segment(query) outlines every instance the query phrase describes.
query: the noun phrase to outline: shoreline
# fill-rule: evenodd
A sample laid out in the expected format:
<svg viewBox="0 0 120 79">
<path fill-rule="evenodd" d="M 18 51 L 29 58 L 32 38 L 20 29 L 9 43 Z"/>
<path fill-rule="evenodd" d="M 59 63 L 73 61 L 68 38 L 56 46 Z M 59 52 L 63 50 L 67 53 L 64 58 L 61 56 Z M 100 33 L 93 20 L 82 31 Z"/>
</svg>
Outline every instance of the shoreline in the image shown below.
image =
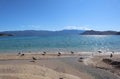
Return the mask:
<svg viewBox="0 0 120 79">
<path fill-rule="evenodd" d="M 32 66 L 43 67 L 51 69 L 57 73 L 63 73 L 64 75 L 66 74 L 71 75 L 75 78 L 71 78 L 74 79 L 94 79 L 94 76 L 99 75 L 98 79 L 102 77 L 101 76 L 98 72 L 102 70 L 99 68 L 96 68 L 96 66 L 94 66 L 99 59 L 100 58 L 95 59 L 97 58 L 94 59 L 94 57 L 99 57 L 99 55 L 101 59 L 101 56 L 105 56 L 109 56 L 109 53 L 108 53 L 105 55 L 103 54 L 105 53 L 98 54 L 100 53 L 96 54 L 92 55 L 93 54 L 88 54 L 87 52 L 85 53 L 76 54 L 66 53 L 62 53 L 59 57 L 58 54 L 53 54 L 55 53 L 50 54 L 46 53 L 48 54 L 42 55 L 44 53 L 24 53 L 24 56 L 18 55 L 17 53 L 15 54 L 0 54 L 0 68 L 3 68 L 4 66 L 8 66 L 8 67 L 13 64 L 15 64 L 15 67 L 21 65 L 21 66 L 28 65 L 28 67 L 32 65 Z M 110 74 L 112 75 L 114 74 L 106 72 L 107 70 L 101 72 L 106 73 L 105 75 L 104 73 L 103 76 L 104 74 L 105 78 L 107 73 L 109 75 Z M 109 77 L 109 79 L 119 79 L 119 78 L 110 76 Z M 82 57 L 83 62 L 80 62 L 79 59 L 80 58 Z M 67 78 L 62 78 L 65 79 L 72 79 L 65 77 Z M 18 69 L 17 69 L 18 72 L 20 70 Z M 23 70 L 22 73 L 25 73 Z M 33 58 L 34 56 L 35 60 Z M 11 67 L 14 68 L 14 66 Z M 34 67 L 30 68 L 33 69 L 33 68 Z M 120 55 L 120 54 L 116 54 L 119 55 Z M 16 69 L 14 69 L 15 70 L 16 72 Z M 23 54 L 22 52 L 21 54 Z M 101 69 L 103 70 L 105 69 Z M 40 73 L 39 71 L 38 73 Z M 1 72 L 0 74 L 2 74 Z M 95 79 L 97 79 L 96 77 Z M 103 79 L 105 79 L 104 77 Z M 88 64 L 85 64 L 86 63 Z"/>
<path fill-rule="evenodd" d="M 2 67 L 3 70 L 5 66 L 6 68 L 6 65 L 8 69 L 9 68 L 9 66 L 11 71 L 11 64 L 13 69 L 14 67 L 13 71 L 14 70 L 16 70 L 16 67 L 21 67 L 22 65 L 22 68 L 19 69 L 21 69 L 24 67 L 23 66 L 27 65 L 29 68 L 33 70 L 35 68 L 31 67 L 33 68 L 29 67 L 32 65 L 33 66 L 43 67 L 42 70 L 43 68 L 43 70 L 47 68 L 48 71 L 48 69 L 52 70 L 51 75 L 58 73 L 56 74 L 63 77 L 61 78 L 55 78 L 56 76 L 55 77 L 53 76 L 52 78 L 48 77 L 50 78 L 43 77 L 46 79 L 89 79 L 92 77 L 88 74 L 83 72 L 80 72 L 73 67 L 72 67 L 65 63 L 59 60 L 59 59 L 66 58 L 77 57 L 81 55 L 77 54 L 63 54 L 60 56 L 59 56 L 56 54 L 47 54 L 44 56 L 41 54 L 37 54 L 33 53 L 31 54 L 27 53 L 23 56 L 18 55 L 20 56 L 16 55 L 18 54 L 8 54 L 10 55 L 6 54 L 0 55 L 0 72 Z M 37 60 L 33 61 L 32 57 L 35 57 L 36 59 Z M 59 65 L 63 65 L 63 67 L 62 67 Z M 52 74 L 53 71 L 56 72 Z M 17 71 L 20 71 L 18 68 Z M 23 70 L 22 73 L 25 73 Z M 37 71 L 34 71 L 31 73 L 35 72 Z M 20 77 L 23 79 L 25 78 Z M 44 72 L 48 73 L 45 71 L 44 71 Z M 19 74 L 18 75 L 20 78 Z M 1 74 L 0 77 L 1 79 Z M 14 66 L 13 64 L 14 62 Z M 26 69 L 25 67 L 24 69 Z M 30 72 L 29 74 L 31 74 Z M 13 76 L 15 76 L 14 74 Z"/>
</svg>

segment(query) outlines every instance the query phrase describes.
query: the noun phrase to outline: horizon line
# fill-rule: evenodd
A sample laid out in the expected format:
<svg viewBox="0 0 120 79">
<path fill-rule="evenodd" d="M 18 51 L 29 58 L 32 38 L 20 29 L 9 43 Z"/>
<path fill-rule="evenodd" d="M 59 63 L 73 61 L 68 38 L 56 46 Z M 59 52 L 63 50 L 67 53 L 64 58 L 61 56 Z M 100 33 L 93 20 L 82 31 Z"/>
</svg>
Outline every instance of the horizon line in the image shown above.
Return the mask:
<svg viewBox="0 0 120 79">
<path fill-rule="evenodd" d="M 35 30 L 30 29 L 32 30 L 8 30 L 0 31 L 1 32 L 14 31 L 52 31 L 53 32 L 58 31 L 71 30 L 75 30 L 88 31 L 93 31 L 91 30 L 87 30 L 77 29 L 68 29 L 56 30 L 39 30 L 33 29 Z M 94 31 L 113 31 L 120 32 L 120 31 L 114 30 L 93 30 Z"/>
<path fill-rule="evenodd" d="M 5 31 L 63 31 L 63 30 L 80 30 L 80 29 L 45 30 L 45 29 L 42 29 L 42 30 L 36 30 L 36 29 L 34 29 L 32 30 L 32 29 L 28 29 L 28 30 L 4 30 L 4 31 L 0 31 L 0 32 L 5 32 Z M 86 31 L 86 30 L 83 30 L 83 31 Z M 82 30 L 82 29 L 81 29 Z"/>
</svg>

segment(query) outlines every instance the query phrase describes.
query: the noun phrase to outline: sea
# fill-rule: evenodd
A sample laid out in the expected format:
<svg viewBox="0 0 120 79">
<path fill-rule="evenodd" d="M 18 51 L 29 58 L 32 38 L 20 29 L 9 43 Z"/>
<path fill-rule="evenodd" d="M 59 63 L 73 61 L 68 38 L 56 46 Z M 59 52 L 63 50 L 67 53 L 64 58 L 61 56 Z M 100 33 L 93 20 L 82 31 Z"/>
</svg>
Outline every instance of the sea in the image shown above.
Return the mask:
<svg viewBox="0 0 120 79">
<path fill-rule="evenodd" d="M 115 52 L 120 52 L 120 36 L 118 35 L 65 35 L 63 36 L 29 36 L 25 37 L 24 35 L 24 37 L 20 36 L 19 37 L 15 36 L 4 37 L 0 37 L 0 53 L 12 53 L 25 52 L 32 53 L 30 52 L 35 52 L 37 53 L 45 51 L 48 52 L 54 52 L 54 53 L 59 51 L 60 52 L 68 52 L 73 51 L 77 53 L 78 52 L 98 52 L 96 51 L 110 52 L 114 51 Z"/>
</svg>

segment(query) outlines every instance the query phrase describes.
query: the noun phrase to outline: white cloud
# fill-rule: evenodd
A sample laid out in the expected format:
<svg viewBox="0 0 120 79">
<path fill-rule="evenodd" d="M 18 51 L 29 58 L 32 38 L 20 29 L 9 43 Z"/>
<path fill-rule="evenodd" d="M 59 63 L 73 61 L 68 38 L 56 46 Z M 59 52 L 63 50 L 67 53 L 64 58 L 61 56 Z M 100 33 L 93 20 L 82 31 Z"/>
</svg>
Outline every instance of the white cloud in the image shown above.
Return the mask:
<svg viewBox="0 0 120 79">
<path fill-rule="evenodd" d="M 68 26 L 64 27 L 64 29 L 68 29 L 69 30 L 73 29 L 78 30 L 92 30 L 90 28 L 83 26 Z"/>
<path fill-rule="evenodd" d="M 89 26 L 66 26 L 62 28 L 62 26 L 60 29 L 60 27 L 56 25 L 52 26 L 54 25 L 49 25 L 49 27 L 47 27 L 39 25 L 23 25 L 22 24 L 21 29 L 28 30 L 49 30 L 54 31 L 67 29 L 68 30 L 73 30 L 71 29 L 76 30 L 91 30 L 91 29 L 87 27 Z M 50 27 L 51 27 L 51 28 L 50 29 Z"/>
<path fill-rule="evenodd" d="M 32 29 L 36 30 L 40 29 L 41 26 L 39 25 L 22 25 L 21 28 L 27 28 L 28 30 L 32 30 Z"/>
</svg>

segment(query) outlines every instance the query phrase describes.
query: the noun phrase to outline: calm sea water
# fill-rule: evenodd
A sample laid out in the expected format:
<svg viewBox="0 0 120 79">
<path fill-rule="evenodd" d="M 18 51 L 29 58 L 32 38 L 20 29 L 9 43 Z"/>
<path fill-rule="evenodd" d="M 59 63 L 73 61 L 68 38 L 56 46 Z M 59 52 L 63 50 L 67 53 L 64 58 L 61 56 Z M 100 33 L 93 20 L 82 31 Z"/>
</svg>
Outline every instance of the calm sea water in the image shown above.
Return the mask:
<svg viewBox="0 0 120 79">
<path fill-rule="evenodd" d="M 66 51 L 70 52 L 68 51 L 83 52 L 95 52 L 99 50 L 101 50 L 105 52 L 116 51 L 116 52 L 120 52 L 120 36 L 115 36 L 107 35 L 109 36 L 101 35 L 87 35 L 89 36 L 85 35 L 70 35 L 68 36 L 51 36 L 39 37 L 35 36 L 29 37 L 0 37 L 0 53 L 8 53 L 15 52 L 15 53 L 20 51 L 20 52 L 24 51 L 22 52 L 39 52 L 46 51 L 50 52 L 55 51 L 53 52 L 57 51 L 61 51 L 62 52 Z"/>
</svg>

